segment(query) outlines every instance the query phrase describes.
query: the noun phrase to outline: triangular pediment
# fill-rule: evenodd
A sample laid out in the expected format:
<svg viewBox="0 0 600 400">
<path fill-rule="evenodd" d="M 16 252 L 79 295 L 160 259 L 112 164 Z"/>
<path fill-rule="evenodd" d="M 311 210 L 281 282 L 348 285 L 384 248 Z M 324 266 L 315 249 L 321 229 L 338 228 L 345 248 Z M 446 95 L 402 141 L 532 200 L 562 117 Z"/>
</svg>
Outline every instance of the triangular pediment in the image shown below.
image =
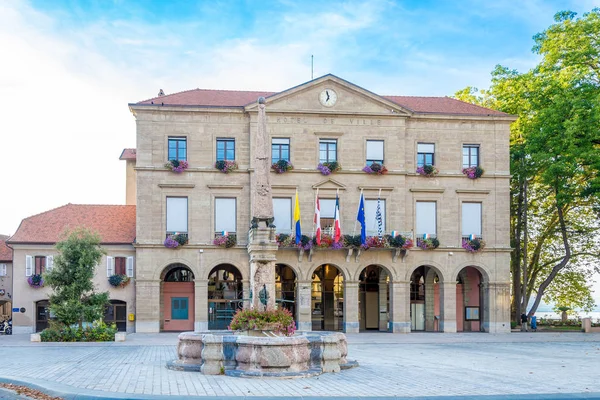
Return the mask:
<svg viewBox="0 0 600 400">
<path fill-rule="evenodd" d="M 346 186 L 339 182 L 333 179 L 329 178 L 316 184 L 312 186 L 313 189 L 326 190 L 346 190 Z"/>
<path fill-rule="evenodd" d="M 382 116 L 391 115 L 400 116 L 398 115 L 410 116 L 412 112 L 385 98 L 333 75 L 329 74 L 324 76 L 275 94 L 266 98 L 267 112 L 272 113 L 282 112 L 332 114 L 373 115 Z M 257 109 L 257 102 L 245 106 L 246 111 L 252 111 Z M 335 102 L 331 101 L 335 98 Z"/>
</svg>

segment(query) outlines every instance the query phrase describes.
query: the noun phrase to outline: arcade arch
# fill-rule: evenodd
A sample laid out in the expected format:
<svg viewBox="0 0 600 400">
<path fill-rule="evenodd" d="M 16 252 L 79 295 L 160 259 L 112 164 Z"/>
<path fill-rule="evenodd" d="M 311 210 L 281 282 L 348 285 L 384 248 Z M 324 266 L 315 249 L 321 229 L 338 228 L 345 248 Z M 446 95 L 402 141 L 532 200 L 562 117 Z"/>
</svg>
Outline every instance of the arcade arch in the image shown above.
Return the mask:
<svg viewBox="0 0 600 400">
<path fill-rule="evenodd" d="M 328 331 L 342 331 L 344 323 L 344 276 L 341 270 L 331 264 L 322 264 L 315 269 L 311 277 L 312 282 L 311 287 L 311 312 L 312 330 L 317 331 L 325 330 Z"/>
<path fill-rule="evenodd" d="M 239 269 L 231 264 L 219 264 L 212 269 L 208 277 L 208 330 L 220 330 L 227 329 L 233 317 L 237 310 L 243 307 L 243 288 L 242 275 Z"/>
<path fill-rule="evenodd" d="M 161 329 L 164 331 L 186 331 L 194 329 L 194 322 L 195 314 L 194 310 L 195 300 L 194 274 L 190 268 L 184 264 L 180 263 L 175 263 L 167 266 L 161 273 Z"/>
<path fill-rule="evenodd" d="M 371 330 L 388 331 L 389 320 L 390 282 L 390 274 L 388 270 L 378 265 L 369 265 L 360 272 L 359 279 L 359 331 Z"/>
</svg>

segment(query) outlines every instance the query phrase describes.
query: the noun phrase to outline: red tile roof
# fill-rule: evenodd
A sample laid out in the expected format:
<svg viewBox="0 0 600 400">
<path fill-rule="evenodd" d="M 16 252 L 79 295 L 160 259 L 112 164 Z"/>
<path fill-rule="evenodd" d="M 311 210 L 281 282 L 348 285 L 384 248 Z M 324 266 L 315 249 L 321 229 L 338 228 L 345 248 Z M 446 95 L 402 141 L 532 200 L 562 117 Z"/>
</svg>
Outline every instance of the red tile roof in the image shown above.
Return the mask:
<svg viewBox="0 0 600 400">
<path fill-rule="evenodd" d="M 61 240 L 63 233 L 67 230 L 82 226 L 98 233 L 103 244 L 130 244 L 134 242 L 136 231 L 136 207 L 129 205 L 84 205 L 68 204 L 24 219 L 14 235 L 8 240 L 9 244 L 20 243 L 53 244 Z"/>
<path fill-rule="evenodd" d="M 276 92 L 252 91 L 211 90 L 203 89 L 194 89 L 177 93 L 157 97 L 136 103 L 136 105 L 192 106 L 219 107 L 242 107 L 254 102 L 260 97 L 268 97 L 279 93 Z M 418 114 L 443 114 L 489 116 L 508 116 L 509 114 L 475 105 L 447 97 L 423 97 L 401 96 L 381 96 L 386 99 Z"/>
<path fill-rule="evenodd" d="M 5 242 L 9 237 L 4 235 L 0 235 L 0 262 L 12 262 L 12 249 L 11 249 L 7 246 Z"/>
<path fill-rule="evenodd" d="M 136 149 L 134 148 L 125 148 L 122 152 L 122 153 L 119 159 L 122 160 L 136 160 Z"/>
</svg>

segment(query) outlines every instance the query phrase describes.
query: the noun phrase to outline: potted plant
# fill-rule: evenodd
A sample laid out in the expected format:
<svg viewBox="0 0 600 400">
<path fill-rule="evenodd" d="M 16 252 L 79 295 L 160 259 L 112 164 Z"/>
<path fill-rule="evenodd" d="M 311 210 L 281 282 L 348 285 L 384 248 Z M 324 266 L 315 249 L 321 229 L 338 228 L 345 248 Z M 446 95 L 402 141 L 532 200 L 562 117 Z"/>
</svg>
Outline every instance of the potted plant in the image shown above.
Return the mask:
<svg viewBox="0 0 600 400">
<path fill-rule="evenodd" d="M 130 278 L 126 275 L 116 274 L 112 275 L 108 278 L 108 280 L 110 285 L 114 287 L 119 287 L 123 288 L 127 286 L 130 282 Z"/>
<path fill-rule="evenodd" d="M 288 234 L 281 233 L 276 235 L 276 239 L 279 248 L 286 247 L 293 247 L 294 240 L 294 236 L 289 234 Z"/>
<path fill-rule="evenodd" d="M 337 171 L 341 170 L 341 165 L 336 161 L 330 161 L 332 162 L 327 162 L 319 163 L 317 167 L 318 170 L 324 175 L 328 175 Z"/>
<path fill-rule="evenodd" d="M 302 235 L 299 243 L 297 246 L 301 249 L 306 250 L 310 250 L 313 246 L 313 240 L 307 236 L 306 235 Z"/>
<path fill-rule="evenodd" d="M 168 236 L 167 237 L 164 242 L 164 246 L 168 248 L 172 248 L 174 249 L 184 245 L 188 243 L 188 239 L 187 234 L 175 233 Z"/>
<path fill-rule="evenodd" d="M 249 336 L 264 336 L 263 331 L 272 332 L 285 336 L 293 336 L 296 328 L 293 316 L 288 310 L 283 308 L 279 309 L 266 310 L 262 311 L 255 308 L 253 309 L 241 309 L 234 315 L 228 328 L 229 330 L 238 331 L 247 331 Z"/>
<path fill-rule="evenodd" d="M 362 170 L 364 172 L 368 174 L 372 174 L 381 175 L 387 174 L 388 171 L 387 168 L 383 165 L 375 162 L 370 165 L 365 166 Z"/>
<path fill-rule="evenodd" d="M 439 172 L 437 168 L 432 165 L 422 165 L 424 166 L 417 167 L 416 172 L 417 173 L 423 176 L 428 177 L 432 177 L 436 176 Z"/>
<path fill-rule="evenodd" d="M 293 166 L 289 161 L 285 160 L 280 160 L 272 164 L 271 169 L 273 169 L 276 173 L 280 174 L 284 173 L 293 169 Z"/>
<path fill-rule="evenodd" d="M 391 236 L 391 235 L 387 237 L 387 239 L 390 247 L 394 248 L 407 249 L 412 248 L 414 244 L 413 243 L 412 239 L 406 238 L 405 238 L 401 235 Z"/>
<path fill-rule="evenodd" d="M 236 235 L 230 234 L 229 235 L 225 235 L 216 237 L 213 241 L 213 244 L 219 247 L 226 248 L 230 248 L 236 245 L 237 241 Z"/>
<path fill-rule="evenodd" d="M 474 167 L 463 168 L 462 173 L 466 175 L 469 179 L 475 179 L 479 178 L 484 174 L 484 170 L 481 167 L 478 166 Z"/>
<path fill-rule="evenodd" d="M 170 169 L 174 172 L 176 173 L 180 173 L 187 169 L 188 169 L 189 165 L 187 161 L 183 160 L 170 160 L 169 162 L 165 164 L 165 167 Z"/>
<path fill-rule="evenodd" d="M 439 241 L 437 238 L 423 237 L 425 238 L 421 238 L 417 239 L 417 246 L 423 250 L 432 250 L 438 247 L 439 247 Z"/>
<path fill-rule="evenodd" d="M 462 247 L 469 252 L 473 253 L 477 252 L 481 250 L 485 247 L 486 243 L 480 238 L 472 237 L 474 238 L 463 238 L 462 241 Z"/>
<path fill-rule="evenodd" d="M 44 286 L 44 281 L 41 274 L 32 274 L 34 275 L 29 276 L 27 280 L 29 285 L 34 288 L 40 288 Z"/>
<path fill-rule="evenodd" d="M 237 165 L 236 161 L 231 161 L 221 160 L 215 162 L 215 168 L 226 174 L 234 170 L 238 169 L 238 165 Z"/>
</svg>

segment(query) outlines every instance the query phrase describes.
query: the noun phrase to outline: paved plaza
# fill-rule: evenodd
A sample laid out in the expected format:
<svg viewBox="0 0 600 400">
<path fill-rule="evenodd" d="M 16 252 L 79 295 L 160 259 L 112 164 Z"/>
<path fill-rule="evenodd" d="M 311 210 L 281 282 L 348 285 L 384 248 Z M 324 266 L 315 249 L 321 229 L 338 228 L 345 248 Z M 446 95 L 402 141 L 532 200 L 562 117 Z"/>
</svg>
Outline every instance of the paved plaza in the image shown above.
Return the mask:
<svg viewBox="0 0 600 400">
<path fill-rule="evenodd" d="M 31 384 L 76 398 L 103 396 L 110 398 L 149 398 L 159 395 L 226 397 L 284 397 L 295 398 L 328 397 L 350 398 L 363 397 L 429 397 L 447 396 L 524 395 L 505 397 L 530 399 L 571 398 L 600 398 L 600 334 L 564 333 L 538 333 L 496 335 L 473 333 L 454 334 L 414 333 L 404 335 L 377 333 L 348 334 L 349 358 L 359 361 L 361 367 L 334 374 L 324 374 L 317 377 L 291 380 L 269 379 L 248 379 L 223 376 L 205 376 L 196 372 L 180 372 L 166 369 L 165 362 L 176 358 L 177 334 L 131 334 L 124 343 L 85 344 L 30 343 L 27 335 L 0 336 L 0 381 L 17 381 Z"/>
</svg>

